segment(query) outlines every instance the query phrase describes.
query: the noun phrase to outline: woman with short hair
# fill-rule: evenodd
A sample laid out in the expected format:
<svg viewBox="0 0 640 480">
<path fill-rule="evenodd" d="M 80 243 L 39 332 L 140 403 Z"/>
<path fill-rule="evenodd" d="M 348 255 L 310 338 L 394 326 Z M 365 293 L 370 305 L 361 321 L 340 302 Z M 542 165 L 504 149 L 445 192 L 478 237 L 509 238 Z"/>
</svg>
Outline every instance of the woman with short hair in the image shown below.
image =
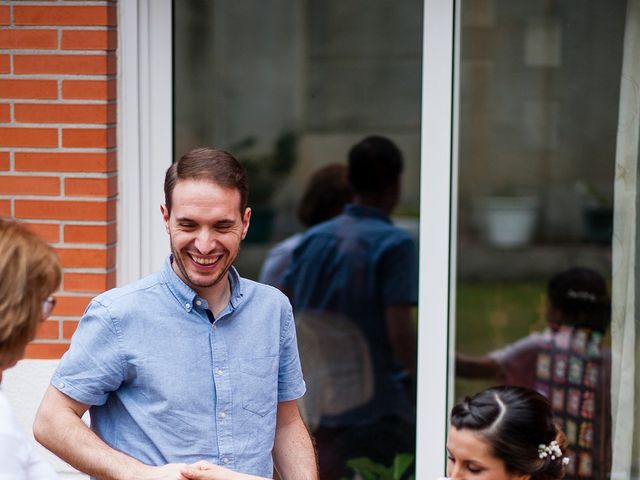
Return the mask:
<svg viewBox="0 0 640 480">
<path fill-rule="evenodd" d="M 26 346 L 35 336 L 40 323 L 49 316 L 55 304 L 55 299 L 51 295 L 58 289 L 61 279 L 61 270 L 58 258 L 52 248 L 36 235 L 10 220 L 0 218 L 0 381 L 5 370 L 12 367 L 23 357 Z M 57 478 L 53 468 L 39 457 L 21 430 L 5 395 L 0 388 L 0 479 L 25 480 L 47 480 Z"/>
</svg>

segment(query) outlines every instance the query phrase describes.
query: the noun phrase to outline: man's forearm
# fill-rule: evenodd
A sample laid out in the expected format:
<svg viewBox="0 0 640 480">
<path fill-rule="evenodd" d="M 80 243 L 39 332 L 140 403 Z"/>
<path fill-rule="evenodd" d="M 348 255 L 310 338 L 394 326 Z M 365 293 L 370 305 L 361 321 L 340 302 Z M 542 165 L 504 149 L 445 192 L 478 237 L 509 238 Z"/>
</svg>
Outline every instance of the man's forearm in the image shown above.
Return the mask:
<svg viewBox="0 0 640 480">
<path fill-rule="evenodd" d="M 61 393 L 50 387 L 46 394 L 35 420 L 34 427 L 34 435 L 36 440 L 59 457 L 77 469 L 85 473 L 98 478 L 107 480 L 152 479 L 181 479 L 180 471 L 181 465 L 172 469 L 170 465 L 160 468 L 148 466 L 129 456 L 110 447 L 85 425 L 78 412 L 69 406 L 61 406 Z"/>
<path fill-rule="evenodd" d="M 318 474 L 315 450 L 309 433 L 300 416 L 287 423 L 279 423 L 276 433 L 273 452 L 274 463 L 277 470 L 283 480 L 318 480 Z"/>
</svg>

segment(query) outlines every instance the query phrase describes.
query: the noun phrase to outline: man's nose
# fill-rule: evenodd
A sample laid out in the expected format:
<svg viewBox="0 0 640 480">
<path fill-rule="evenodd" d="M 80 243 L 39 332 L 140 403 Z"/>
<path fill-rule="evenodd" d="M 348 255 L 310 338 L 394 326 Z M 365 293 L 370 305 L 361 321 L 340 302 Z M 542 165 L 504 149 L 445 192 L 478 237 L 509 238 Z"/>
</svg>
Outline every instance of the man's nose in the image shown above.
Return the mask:
<svg viewBox="0 0 640 480">
<path fill-rule="evenodd" d="M 214 250 L 216 242 L 215 236 L 213 232 L 208 229 L 201 229 L 196 237 L 195 246 L 199 253 L 206 255 L 210 253 Z"/>
</svg>

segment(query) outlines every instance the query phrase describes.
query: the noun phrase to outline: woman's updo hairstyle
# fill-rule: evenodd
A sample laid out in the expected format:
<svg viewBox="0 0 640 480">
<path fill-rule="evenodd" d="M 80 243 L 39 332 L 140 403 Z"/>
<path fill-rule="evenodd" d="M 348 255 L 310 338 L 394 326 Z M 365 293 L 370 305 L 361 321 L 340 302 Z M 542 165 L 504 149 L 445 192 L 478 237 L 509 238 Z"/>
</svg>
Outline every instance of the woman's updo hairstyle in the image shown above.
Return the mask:
<svg viewBox="0 0 640 480">
<path fill-rule="evenodd" d="M 533 390 L 512 386 L 501 386 L 487 389 L 463 400 L 451 410 L 451 425 L 459 430 L 472 430 L 485 439 L 491 450 L 493 456 L 503 461 L 507 472 L 511 474 L 530 475 L 531 480 L 556 480 L 564 477 L 564 466 L 563 457 L 552 459 L 550 455 L 540 459 L 539 445 L 548 445 L 555 440 L 564 454 L 566 454 L 566 439 L 563 433 L 557 429 L 553 422 L 550 404 L 546 398 Z"/>
</svg>

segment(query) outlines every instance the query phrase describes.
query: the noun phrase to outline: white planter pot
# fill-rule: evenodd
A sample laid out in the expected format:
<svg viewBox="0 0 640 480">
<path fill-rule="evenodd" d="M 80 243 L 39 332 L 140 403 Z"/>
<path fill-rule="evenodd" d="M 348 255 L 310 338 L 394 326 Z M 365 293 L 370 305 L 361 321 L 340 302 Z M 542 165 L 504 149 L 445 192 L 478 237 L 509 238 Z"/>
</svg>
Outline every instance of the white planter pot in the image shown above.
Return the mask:
<svg viewBox="0 0 640 480">
<path fill-rule="evenodd" d="M 533 196 L 511 197 L 497 197 L 485 197 L 479 200 L 478 205 L 480 223 L 486 241 L 492 245 L 505 248 L 520 247 L 526 245 L 531 241 L 537 221 L 539 208 L 538 198 Z"/>
</svg>

